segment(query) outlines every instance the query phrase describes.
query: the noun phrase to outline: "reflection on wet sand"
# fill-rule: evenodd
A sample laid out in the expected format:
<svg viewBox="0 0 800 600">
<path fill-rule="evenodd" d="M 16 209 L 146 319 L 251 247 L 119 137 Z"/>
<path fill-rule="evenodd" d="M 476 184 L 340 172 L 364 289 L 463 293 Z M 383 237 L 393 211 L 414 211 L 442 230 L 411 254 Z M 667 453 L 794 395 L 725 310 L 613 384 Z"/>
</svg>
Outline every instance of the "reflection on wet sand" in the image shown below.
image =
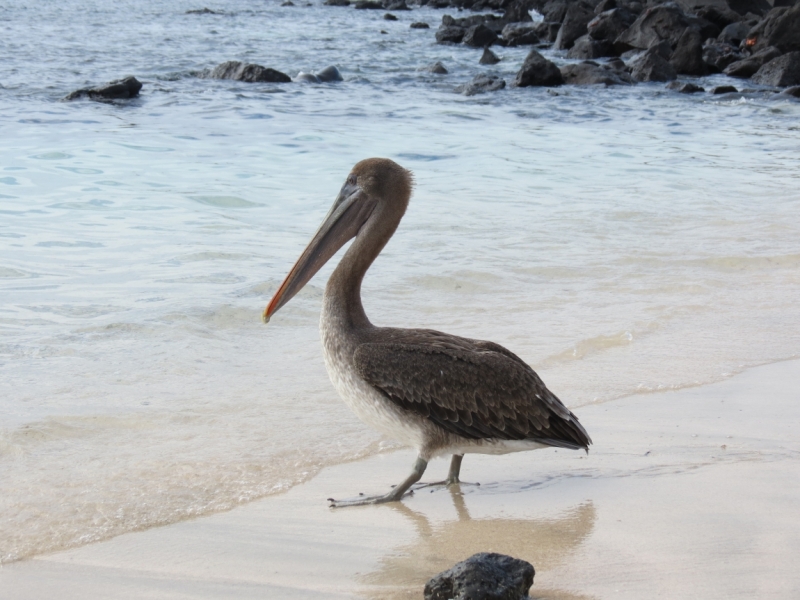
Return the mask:
<svg viewBox="0 0 800 600">
<path fill-rule="evenodd" d="M 395 549 L 380 560 L 378 569 L 361 577 L 361 583 L 365 585 L 365 596 L 371 599 L 391 600 L 403 598 L 421 598 L 424 586 L 429 578 L 475 553 L 488 551 L 506 554 L 532 562 L 538 575 L 559 565 L 575 552 L 592 531 L 596 520 L 596 511 L 591 501 L 576 505 L 554 518 L 491 518 L 473 519 L 470 515 L 464 495 L 460 486 L 449 489 L 457 515 L 457 520 L 434 522 L 423 514 L 398 503 L 391 508 L 412 520 L 417 531 L 417 539 L 410 544 Z M 572 593 L 564 589 L 545 588 L 539 589 L 536 582 L 531 590 L 531 598 L 545 600 L 588 600 L 588 596 Z"/>
</svg>

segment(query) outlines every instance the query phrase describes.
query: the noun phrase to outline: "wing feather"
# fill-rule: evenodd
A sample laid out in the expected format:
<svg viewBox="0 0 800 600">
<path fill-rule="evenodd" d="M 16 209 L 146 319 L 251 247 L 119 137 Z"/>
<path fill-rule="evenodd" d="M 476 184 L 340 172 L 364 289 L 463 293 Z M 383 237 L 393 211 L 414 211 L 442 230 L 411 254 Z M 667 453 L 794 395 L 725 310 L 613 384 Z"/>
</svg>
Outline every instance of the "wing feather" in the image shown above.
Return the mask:
<svg viewBox="0 0 800 600">
<path fill-rule="evenodd" d="M 428 330 L 391 330 L 382 340 L 360 344 L 353 355 L 359 375 L 401 408 L 429 419 L 447 431 L 469 439 L 535 440 L 550 445 L 571 448 L 587 448 L 592 441 L 578 420 L 544 384 L 535 372 L 517 356 L 497 344 L 452 336 Z"/>
</svg>

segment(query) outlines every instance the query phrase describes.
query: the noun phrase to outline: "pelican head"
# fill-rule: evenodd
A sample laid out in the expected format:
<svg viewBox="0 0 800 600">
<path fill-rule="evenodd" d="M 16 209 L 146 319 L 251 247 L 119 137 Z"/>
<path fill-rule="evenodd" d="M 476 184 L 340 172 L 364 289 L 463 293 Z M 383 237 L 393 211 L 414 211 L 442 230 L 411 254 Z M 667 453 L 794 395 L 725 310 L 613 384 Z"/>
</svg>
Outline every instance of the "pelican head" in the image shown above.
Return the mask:
<svg viewBox="0 0 800 600">
<path fill-rule="evenodd" d="M 360 161 L 353 167 L 323 222 L 310 242 L 294 265 L 263 313 L 262 320 L 267 324 L 273 314 L 292 299 L 337 251 L 349 241 L 359 236 L 367 236 L 369 231 L 378 233 L 382 225 L 385 230 L 381 240 L 376 239 L 378 253 L 395 230 L 406 209 L 412 191 L 413 181 L 411 173 L 390 159 L 380 158 L 371 158 Z"/>
</svg>

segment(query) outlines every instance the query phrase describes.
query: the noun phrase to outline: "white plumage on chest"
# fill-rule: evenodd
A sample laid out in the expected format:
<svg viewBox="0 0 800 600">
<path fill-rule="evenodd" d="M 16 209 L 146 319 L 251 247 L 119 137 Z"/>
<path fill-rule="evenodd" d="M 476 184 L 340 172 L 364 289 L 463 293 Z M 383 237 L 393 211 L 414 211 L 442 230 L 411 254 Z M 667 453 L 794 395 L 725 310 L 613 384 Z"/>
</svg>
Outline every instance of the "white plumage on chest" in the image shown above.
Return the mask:
<svg viewBox="0 0 800 600">
<path fill-rule="evenodd" d="M 347 342 L 343 328 L 336 327 L 336 320 L 323 310 L 320 321 L 320 331 L 326 368 L 332 383 L 343 400 L 362 422 L 386 436 L 392 439 L 418 449 L 422 448 L 425 442 L 423 419 L 404 411 L 385 398 L 381 392 L 362 379 L 355 370 L 352 360 L 352 350 Z"/>
</svg>

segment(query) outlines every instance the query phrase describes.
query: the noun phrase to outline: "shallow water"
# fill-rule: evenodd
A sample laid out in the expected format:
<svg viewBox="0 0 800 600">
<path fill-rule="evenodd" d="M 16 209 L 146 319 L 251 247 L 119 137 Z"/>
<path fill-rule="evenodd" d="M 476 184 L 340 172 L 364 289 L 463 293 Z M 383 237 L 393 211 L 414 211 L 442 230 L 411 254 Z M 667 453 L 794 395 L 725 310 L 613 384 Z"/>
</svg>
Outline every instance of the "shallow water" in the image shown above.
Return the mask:
<svg viewBox="0 0 800 600">
<path fill-rule="evenodd" d="M 67 2 L 33 5 L 0 1 L 0 426 L 0 562 L 219 510 L 295 485 L 326 466 L 393 446 L 360 424 L 337 397 L 325 374 L 317 332 L 320 297 L 330 264 L 264 328 L 259 313 L 323 217 L 353 163 L 368 156 L 388 156 L 414 171 L 418 187 L 402 226 L 364 282 L 365 307 L 376 324 L 429 327 L 503 343 L 530 362 L 559 396 L 573 408 L 646 390 L 671 389 L 719 380 L 748 366 L 797 356 L 800 351 L 800 125 L 800 104 L 755 94 L 742 98 L 678 95 L 657 84 L 615 89 L 512 89 L 467 99 L 451 90 L 485 69 L 513 79 L 526 49 L 497 49 L 504 62 L 489 68 L 477 65 L 479 50 L 434 45 L 433 35 L 443 12 L 419 9 L 385 22 L 381 12 L 238 1 L 216 5 L 225 15 L 185 15 L 192 2 Z M 193 74 L 233 58 L 255 62 L 295 75 L 336 63 L 346 79 L 340 84 L 245 84 L 196 78 Z M 141 97 L 128 103 L 57 102 L 70 91 L 131 73 L 145 83 Z M 440 59 L 452 74 L 438 77 L 417 69 Z M 414 19 L 430 22 L 431 30 L 408 29 Z"/>
</svg>

